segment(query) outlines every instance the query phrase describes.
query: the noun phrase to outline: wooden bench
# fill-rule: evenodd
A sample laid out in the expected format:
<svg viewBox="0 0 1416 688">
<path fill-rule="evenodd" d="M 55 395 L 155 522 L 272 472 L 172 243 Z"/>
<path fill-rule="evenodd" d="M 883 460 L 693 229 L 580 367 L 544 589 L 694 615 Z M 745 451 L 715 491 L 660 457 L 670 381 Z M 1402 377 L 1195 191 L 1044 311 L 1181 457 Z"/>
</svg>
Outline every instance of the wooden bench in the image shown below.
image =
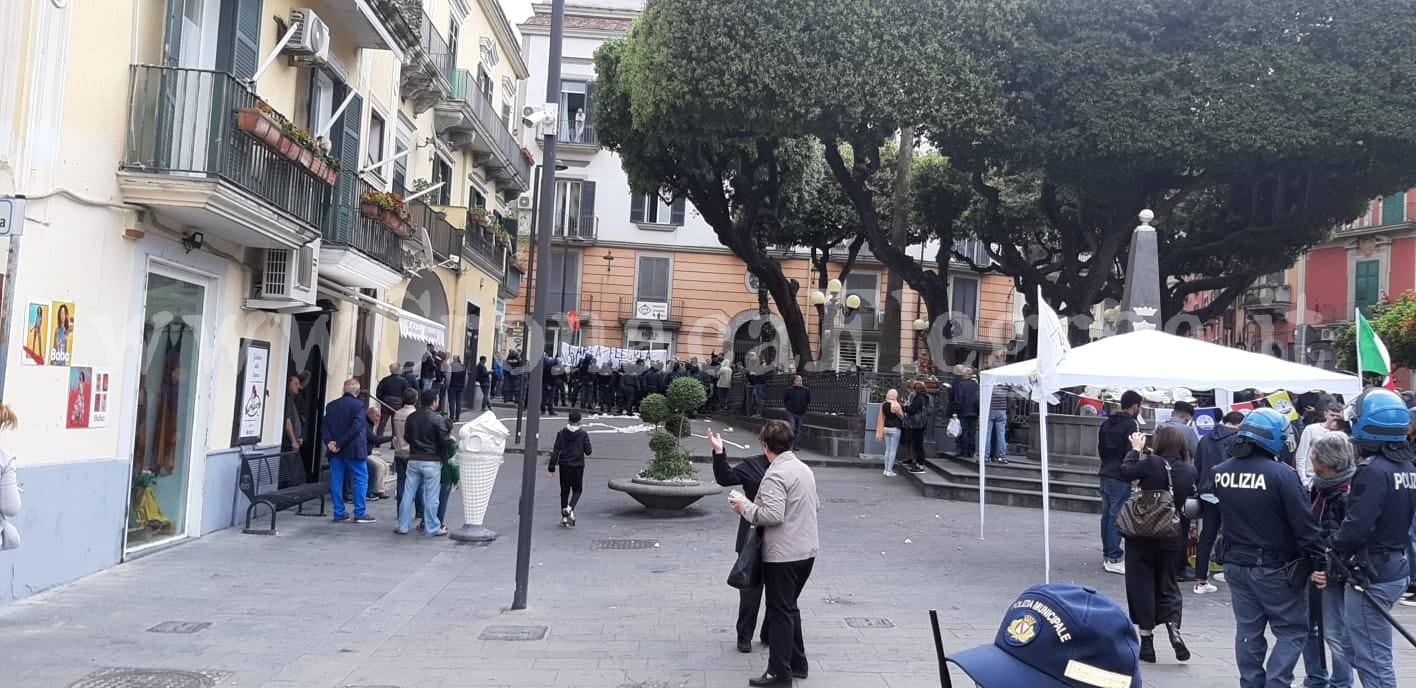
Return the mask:
<svg viewBox="0 0 1416 688">
<path fill-rule="evenodd" d="M 297 506 L 297 514 L 304 515 L 303 504 L 318 498 L 320 503 L 319 517 L 325 514 L 326 497 L 329 493 L 327 485 L 318 482 L 312 483 L 307 481 L 304 467 L 299 452 L 280 452 L 243 449 L 241 456 L 238 487 L 249 501 L 243 533 L 271 535 L 276 534 L 276 513 Z M 251 522 L 256 509 L 263 504 L 270 509 L 270 529 L 264 530 L 251 528 Z"/>
</svg>

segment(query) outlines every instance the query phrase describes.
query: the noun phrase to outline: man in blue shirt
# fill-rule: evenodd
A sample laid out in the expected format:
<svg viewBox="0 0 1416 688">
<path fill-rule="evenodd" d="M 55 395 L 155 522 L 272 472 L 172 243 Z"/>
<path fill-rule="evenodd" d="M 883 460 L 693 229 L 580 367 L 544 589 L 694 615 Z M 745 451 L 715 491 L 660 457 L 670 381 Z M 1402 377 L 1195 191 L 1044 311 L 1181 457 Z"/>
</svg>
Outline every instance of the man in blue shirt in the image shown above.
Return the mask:
<svg viewBox="0 0 1416 688">
<path fill-rule="evenodd" d="M 343 491 L 346 472 L 353 476 L 354 523 L 373 523 L 377 520 L 366 513 L 366 496 L 368 488 L 368 473 L 366 460 L 368 456 L 367 421 L 367 404 L 358 397 L 362 387 L 357 379 L 352 378 L 344 383 L 343 395 L 326 406 L 325 427 L 326 446 L 330 468 L 330 489 L 335 522 L 345 522 L 350 519 L 346 512 Z"/>
</svg>

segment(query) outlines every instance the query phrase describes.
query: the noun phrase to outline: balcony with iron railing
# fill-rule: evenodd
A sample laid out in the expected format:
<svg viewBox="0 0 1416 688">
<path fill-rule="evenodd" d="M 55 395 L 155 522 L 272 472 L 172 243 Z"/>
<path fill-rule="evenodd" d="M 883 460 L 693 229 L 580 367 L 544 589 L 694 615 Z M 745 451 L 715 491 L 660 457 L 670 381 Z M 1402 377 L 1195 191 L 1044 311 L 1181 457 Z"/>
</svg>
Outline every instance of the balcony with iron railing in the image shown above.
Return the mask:
<svg viewBox="0 0 1416 688">
<path fill-rule="evenodd" d="M 439 134 L 454 148 L 467 149 L 475 155 L 478 163 L 486 168 L 497 181 L 514 186 L 518 194 L 528 189 L 531 177 L 531 163 L 507 125 L 498 114 L 496 108 L 478 88 L 474 74 L 468 70 L 456 69 L 451 73 L 449 97 L 438 105 L 436 126 Z"/>
<path fill-rule="evenodd" d="M 622 324 L 652 325 L 657 322 L 667 327 L 676 328 L 682 323 L 685 302 L 681 299 L 657 300 L 639 300 L 627 297 L 618 297 L 618 313 Z"/>
<path fill-rule="evenodd" d="M 586 122 L 582 112 L 578 117 L 564 112 L 560 114 L 557 141 L 568 146 L 581 146 L 589 148 L 598 148 L 598 142 L 593 125 Z"/>
<path fill-rule="evenodd" d="M 412 106 L 415 114 L 421 114 L 446 98 L 450 90 L 450 79 L 453 73 L 454 55 L 447 40 L 436 27 L 421 3 L 416 0 L 402 0 L 403 12 L 410 25 L 417 27 L 420 41 L 419 49 L 412 54 L 407 55 L 401 67 L 401 94 Z"/>
<path fill-rule="evenodd" d="M 470 216 L 464 231 L 464 241 L 462 246 L 463 256 L 495 279 L 502 280 L 507 267 L 509 257 L 514 258 L 514 254 L 509 249 L 509 242 L 494 229 L 476 224 Z"/>
<path fill-rule="evenodd" d="M 552 238 L 559 242 L 570 242 L 574 243 L 593 242 L 597 239 L 598 217 L 573 215 L 567 216 L 558 215 L 555 219 L 552 231 Z"/>
<path fill-rule="evenodd" d="M 411 226 L 426 229 L 434 256 L 435 264 L 444 265 L 452 258 L 460 258 L 462 254 L 463 232 L 450 223 L 446 215 L 419 199 L 407 203 Z"/>
<path fill-rule="evenodd" d="M 1240 297 L 1240 304 L 1249 315 L 1267 314 L 1278 317 L 1286 315 L 1293 305 L 1292 289 L 1289 285 L 1275 284 L 1254 284 Z"/>
<path fill-rule="evenodd" d="M 364 288 L 387 288 L 397 283 L 403 275 L 403 258 L 402 239 L 376 217 L 368 217 L 361 213 L 358 203 L 363 194 L 377 190 L 360 180 L 355 185 L 356 192 L 352 204 L 339 203 L 333 206 L 327 214 L 322 230 L 320 270 L 342 284 Z M 342 174 L 352 175 L 356 172 L 346 170 Z"/>
<path fill-rule="evenodd" d="M 131 71 L 126 148 L 118 178 L 126 201 L 159 209 L 174 226 L 191 226 L 246 246 L 298 248 L 317 238 L 324 221 L 335 168 L 326 166 L 321 156 L 280 127 L 287 120 L 261 101 L 247 84 L 227 72 L 156 65 L 133 65 Z"/>
</svg>

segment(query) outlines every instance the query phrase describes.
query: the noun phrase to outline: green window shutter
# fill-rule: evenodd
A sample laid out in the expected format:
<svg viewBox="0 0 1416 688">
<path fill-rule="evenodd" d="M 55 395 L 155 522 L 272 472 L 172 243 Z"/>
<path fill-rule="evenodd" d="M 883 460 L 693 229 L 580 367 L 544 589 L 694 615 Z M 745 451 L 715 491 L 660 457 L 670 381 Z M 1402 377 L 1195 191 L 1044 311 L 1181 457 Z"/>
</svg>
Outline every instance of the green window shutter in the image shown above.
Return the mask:
<svg viewBox="0 0 1416 688">
<path fill-rule="evenodd" d="M 363 100 L 356 94 L 335 125 L 331 127 L 332 153 L 340 161 L 341 169 L 332 192 L 332 205 L 326 217 L 326 227 L 332 228 L 332 232 L 326 230 L 326 238 L 349 243 L 354 240 L 358 189 L 358 177 Z M 333 93 L 341 102 L 348 94 L 348 87 L 337 82 Z"/>
<path fill-rule="evenodd" d="M 239 79 L 249 79 L 254 76 L 262 56 L 260 49 L 261 40 L 262 0 L 223 0 L 219 35 L 223 37 L 217 48 L 217 70 L 230 72 Z"/>
<path fill-rule="evenodd" d="M 1355 306 L 1366 313 L 1377 303 L 1380 295 L 1380 261 L 1370 260 L 1356 263 L 1354 273 L 1354 296 Z"/>
<path fill-rule="evenodd" d="M 1386 225 L 1399 224 L 1405 222 L 1405 193 L 1398 193 L 1384 197 L 1382 204 L 1382 214 L 1381 221 L 1382 225 Z"/>
</svg>

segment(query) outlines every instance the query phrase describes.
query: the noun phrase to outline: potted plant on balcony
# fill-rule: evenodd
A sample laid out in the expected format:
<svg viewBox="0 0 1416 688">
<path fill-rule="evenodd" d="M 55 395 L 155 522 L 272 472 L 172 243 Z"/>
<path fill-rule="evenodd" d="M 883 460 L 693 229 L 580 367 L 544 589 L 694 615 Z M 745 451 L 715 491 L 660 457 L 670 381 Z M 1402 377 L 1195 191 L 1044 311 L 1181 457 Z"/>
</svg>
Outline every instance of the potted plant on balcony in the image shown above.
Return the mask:
<svg viewBox="0 0 1416 688">
<path fill-rule="evenodd" d="M 486 230 L 490 224 L 490 217 L 485 208 L 477 207 L 471 207 L 468 211 L 467 218 L 468 224 Z"/>
<path fill-rule="evenodd" d="M 328 143 L 322 138 L 312 136 L 307 130 L 301 129 L 262 100 L 258 100 L 254 107 L 241 108 L 237 110 L 237 127 L 268 148 L 284 156 L 304 168 L 324 183 L 332 185 L 336 182 L 339 168 L 339 161 L 330 155 Z"/>
<path fill-rule="evenodd" d="M 374 191 L 364 192 L 360 199 L 360 213 L 365 217 L 378 220 L 381 225 L 398 235 L 405 238 L 412 235 L 412 228 L 409 222 L 409 215 L 406 204 L 401 196 L 392 192 Z"/>
<path fill-rule="evenodd" d="M 702 384 L 691 378 L 679 378 L 670 385 L 667 395 L 651 394 L 640 403 L 641 419 L 655 425 L 648 444 L 654 458 L 631 480 L 614 480 L 609 483 L 610 489 L 624 492 L 652 511 L 673 512 L 683 510 L 703 497 L 720 493 L 720 487 L 699 483 L 689 452 L 680 445 L 680 438 L 688 435 L 690 430 L 688 416 L 706 402 L 706 393 Z"/>
</svg>

